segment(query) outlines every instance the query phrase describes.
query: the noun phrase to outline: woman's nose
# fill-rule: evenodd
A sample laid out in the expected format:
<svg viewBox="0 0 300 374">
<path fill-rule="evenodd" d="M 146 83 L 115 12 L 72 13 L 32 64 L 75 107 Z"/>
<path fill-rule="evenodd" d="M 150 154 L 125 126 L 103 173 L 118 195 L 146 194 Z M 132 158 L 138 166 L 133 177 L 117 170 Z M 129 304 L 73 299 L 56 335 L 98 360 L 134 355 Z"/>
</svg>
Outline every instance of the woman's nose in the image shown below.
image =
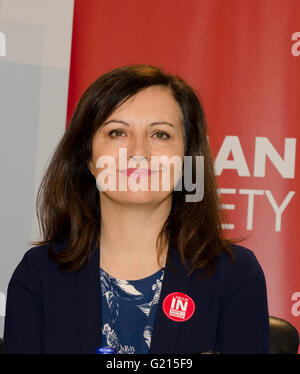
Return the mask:
<svg viewBox="0 0 300 374">
<path fill-rule="evenodd" d="M 128 159 L 134 157 L 135 161 L 145 161 L 150 160 L 151 153 L 149 147 L 149 145 L 146 140 L 141 137 L 133 139 L 132 138 L 127 148 L 127 153 Z"/>
</svg>

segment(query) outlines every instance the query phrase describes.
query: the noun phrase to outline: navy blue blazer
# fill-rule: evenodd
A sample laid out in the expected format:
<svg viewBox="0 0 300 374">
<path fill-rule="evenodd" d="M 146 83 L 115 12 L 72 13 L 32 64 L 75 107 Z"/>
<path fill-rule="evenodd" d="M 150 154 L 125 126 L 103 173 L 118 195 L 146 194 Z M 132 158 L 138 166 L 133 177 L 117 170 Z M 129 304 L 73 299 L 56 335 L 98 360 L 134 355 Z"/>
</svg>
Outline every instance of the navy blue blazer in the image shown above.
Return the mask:
<svg viewBox="0 0 300 374">
<path fill-rule="evenodd" d="M 229 255 L 224 252 L 218 258 L 216 269 L 211 278 L 198 280 L 200 269 L 188 276 L 177 251 L 171 250 L 170 255 L 172 268 L 166 266 L 149 353 L 187 354 L 211 350 L 226 354 L 269 353 L 269 321 L 265 277 L 260 265 L 252 251 L 242 246 L 231 245 L 237 261 L 232 264 Z M 101 293 L 99 267 L 100 247 L 92 256 L 90 261 L 80 269 L 71 273 L 63 273 L 58 270 L 58 265 L 49 259 L 47 253 L 48 245 L 32 247 L 27 251 L 15 270 L 8 285 L 4 334 L 6 353 L 56 353 L 75 354 L 94 353 L 96 348 L 101 347 Z M 167 317 L 162 308 L 163 300 L 172 292 L 181 292 L 193 299 L 195 306 L 194 314 L 187 321 L 177 322 Z M 58 251 L 63 251 L 66 246 L 68 238 L 53 247 Z"/>
</svg>

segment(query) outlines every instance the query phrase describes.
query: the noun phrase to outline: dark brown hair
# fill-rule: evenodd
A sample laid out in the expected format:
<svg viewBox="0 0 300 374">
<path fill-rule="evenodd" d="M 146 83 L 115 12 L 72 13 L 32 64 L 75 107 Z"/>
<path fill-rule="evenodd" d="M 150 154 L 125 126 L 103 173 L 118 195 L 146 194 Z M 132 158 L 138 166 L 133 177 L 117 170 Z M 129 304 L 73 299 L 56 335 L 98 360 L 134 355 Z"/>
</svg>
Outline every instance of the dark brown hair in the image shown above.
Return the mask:
<svg viewBox="0 0 300 374">
<path fill-rule="evenodd" d="M 48 253 L 50 258 L 58 264 L 61 271 L 70 272 L 79 269 L 97 249 L 100 242 L 100 223 L 101 217 L 99 195 L 95 180 L 88 167 L 88 163 L 92 157 L 92 139 L 97 130 L 118 106 L 140 91 L 150 86 L 159 85 L 168 89 L 181 107 L 185 134 L 185 156 L 204 156 L 204 198 L 198 202 L 185 202 L 185 195 L 188 194 L 183 185 L 182 191 L 173 191 L 171 211 L 156 241 L 158 260 L 165 245 L 171 240 L 185 265 L 190 264 L 190 273 L 197 269 L 205 269 L 208 276 L 212 274 L 215 268 L 217 258 L 224 250 L 235 260 L 229 245 L 240 240 L 225 239 L 221 223 L 227 222 L 227 218 L 222 209 L 215 176 L 212 157 L 207 138 L 207 128 L 205 115 L 195 90 L 178 76 L 169 74 L 161 68 L 150 65 L 141 65 L 137 64 L 117 68 L 104 74 L 88 87 L 80 99 L 65 133 L 57 146 L 38 190 L 36 208 L 39 225 L 44 240 L 32 242 L 33 246 L 59 242 L 69 237 L 68 245 L 62 253 L 55 253 L 50 245 Z M 193 176 L 195 176 L 195 164 L 193 160 Z M 92 249 L 93 239 L 96 238 L 95 244 Z"/>
</svg>

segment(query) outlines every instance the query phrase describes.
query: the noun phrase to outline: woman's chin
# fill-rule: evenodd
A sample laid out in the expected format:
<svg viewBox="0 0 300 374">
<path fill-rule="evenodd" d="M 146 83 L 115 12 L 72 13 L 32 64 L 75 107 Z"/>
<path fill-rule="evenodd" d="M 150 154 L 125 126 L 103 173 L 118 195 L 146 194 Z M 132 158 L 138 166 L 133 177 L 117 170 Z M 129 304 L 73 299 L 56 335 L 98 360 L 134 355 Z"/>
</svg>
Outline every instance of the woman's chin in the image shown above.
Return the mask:
<svg viewBox="0 0 300 374">
<path fill-rule="evenodd" d="M 150 204 L 156 204 L 161 202 L 167 198 L 172 193 L 169 191 L 106 191 L 102 191 L 108 198 L 122 204 L 137 204 L 141 205 Z"/>
</svg>

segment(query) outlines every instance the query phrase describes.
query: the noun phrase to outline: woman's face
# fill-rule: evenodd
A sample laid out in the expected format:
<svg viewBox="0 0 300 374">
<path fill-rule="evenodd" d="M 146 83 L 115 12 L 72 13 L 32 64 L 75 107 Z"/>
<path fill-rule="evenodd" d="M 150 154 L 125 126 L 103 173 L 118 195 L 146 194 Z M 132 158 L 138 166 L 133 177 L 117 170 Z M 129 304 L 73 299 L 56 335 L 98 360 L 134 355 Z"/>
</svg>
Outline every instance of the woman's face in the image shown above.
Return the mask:
<svg viewBox="0 0 300 374">
<path fill-rule="evenodd" d="M 181 176 L 184 148 L 183 122 L 181 109 L 169 90 L 161 86 L 151 86 L 133 96 L 114 111 L 99 128 L 92 141 L 92 160 L 89 164 L 90 171 L 95 177 L 101 192 L 109 198 L 122 203 L 142 204 L 157 203 L 161 202 L 171 195 L 175 185 Z M 154 155 L 158 160 L 160 156 L 167 156 L 163 159 L 160 159 L 162 163 L 152 163 Z M 181 163 L 171 163 L 172 156 L 176 156 Z M 169 187 L 163 187 L 162 179 L 170 183 Z M 110 159 L 108 165 L 100 162 Z M 136 168 L 140 168 L 140 171 L 131 172 Z M 170 173 L 165 172 L 168 168 Z M 141 169 L 146 169 L 143 173 Z"/>
</svg>

